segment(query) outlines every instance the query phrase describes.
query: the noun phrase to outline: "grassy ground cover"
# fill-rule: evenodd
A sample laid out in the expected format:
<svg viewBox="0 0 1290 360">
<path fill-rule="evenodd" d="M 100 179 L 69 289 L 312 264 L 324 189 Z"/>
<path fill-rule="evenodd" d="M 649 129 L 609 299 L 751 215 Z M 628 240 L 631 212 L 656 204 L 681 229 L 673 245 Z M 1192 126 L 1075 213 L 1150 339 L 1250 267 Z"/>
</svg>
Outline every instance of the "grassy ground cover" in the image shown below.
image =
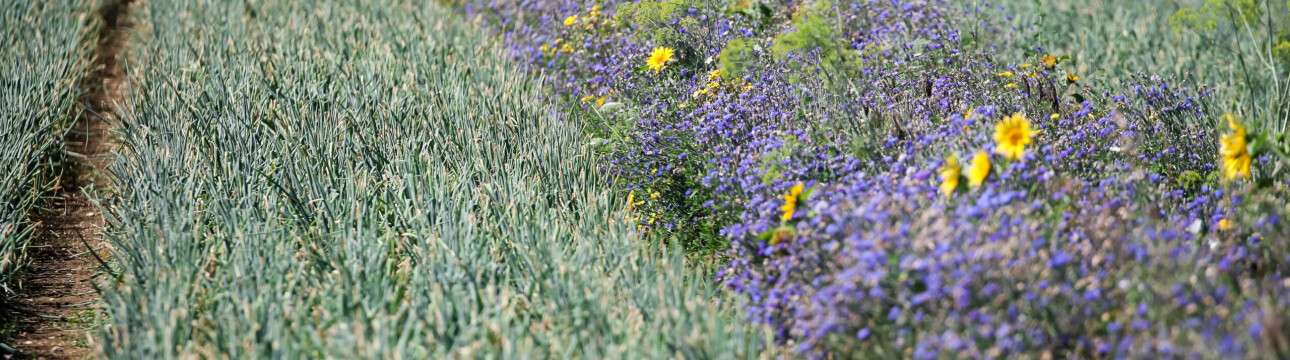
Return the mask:
<svg viewBox="0 0 1290 360">
<path fill-rule="evenodd" d="M 507 44 L 512 61 L 544 75 L 549 97 L 593 119 L 594 145 L 612 161 L 605 166 L 647 238 L 675 241 L 728 258 L 716 277 L 737 298 L 749 300 L 746 316 L 774 330 L 778 343 L 818 357 L 1174 357 L 1224 358 L 1287 355 L 1286 248 L 1287 149 L 1286 31 L 1290 10 L 1276 1 L 1109 2 L 825 1 L 467 1 L 455 2 L 462 13 L 488 24 Z"/>
<path fill-rule="evenodd" d="M 59 168 L 64 159 L 62 140 L 81 110 L 75 105 L 81 93 L 78 81 L 88 72 L 90 45 L 95 26 L 88 20 L 92 5 L 90 1 L 59 0 L 31 2 L 7 2 L 0 6 L 0 60 L 0 132 L 0 218 L 0 285 L 8 296 L 13 294 L 13 276 L 22 270 L 26 257 L 27 247 L 34 235 L 33 218 L 56 184 Z"/>
<path fill-rule="evenodd" d="M 116 194 L 107 200 L 109 235 L 116 251 L 112 274 L 120 282 L 103 290 L 111 320 L 101 335 L 103 357 L 132 359 L 195 356 L 215 358 L 735 358 L 753 355 L 760 334 L 741 326 L 742 318 L 717 296 L 711 275 L 685 267 L 681 248 L 641 242 L 625 211 L 627 204 L 612 191 L 580 116 L 564 114 L 543 99 L 540 83 L 514 67 L 486 33 L 452 16 L 447 9 L 414 1 L 380 0 L 318 1 L 153 1 L 133 11 L 145 26 L 131 83 L 131 112 L 123 116 L 120 153 L 111 168 Z"/>
</svg>

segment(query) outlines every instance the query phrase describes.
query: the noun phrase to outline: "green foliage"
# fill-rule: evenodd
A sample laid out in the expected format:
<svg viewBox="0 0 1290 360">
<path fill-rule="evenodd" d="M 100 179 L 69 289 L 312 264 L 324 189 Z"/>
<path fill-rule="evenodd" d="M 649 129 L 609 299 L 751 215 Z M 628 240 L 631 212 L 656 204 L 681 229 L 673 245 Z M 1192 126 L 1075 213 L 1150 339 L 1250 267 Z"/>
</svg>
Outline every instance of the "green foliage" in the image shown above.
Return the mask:
<svg viewBox="0 0 1290 360">
<path fill-rule="evenodd" d="M 719 63 L 719 68 L 724 77 L 731 79 L 740 79 L 746 68 L 752 64 L 756 56 L 753 46 L 753 42 L 746 39 L 735 39 L 728 42 L 719 54 L 717 58 Z"/>
<path fill-rule="evenodd" d="M 648 39 L 665 43 L 674 42 L 678 36 L 675 30 L 668 26 L 661 26 L 681 11 L 690 7 L 693 0 L 643 0 L 636 3 L 623 4 L 618 8 L 616 19 L 619 26 L 649 30 L 639 35 L 645 35 Z"/>
<path fill-rule="evenodd" d="M 1185 7 L 1180 9 L 1170 18 L 1169 23 L 1175 33 L 1179 32 L 1185 28 L 1195 31 L 1211 30 L 1217 27 L 1220 19 L 1231 21 L 1240 26 L 1258 23 L 1263 12 L 1256 0 L 1207 0 L 1206 4 L 1198 8 Z"/>
<path fill-rule="evenodd" d="M 1278 60 L 1279 64 L 1286 67 L 1290 67 L 1290 33 L 1284 32 L 1280 32 L 1277 36 L 1276 45 L 1272 47 L 1271 52 Z"/>
<path fill-rule="evenodd" d="M 820 60 L 827 69 L 836 70 L 843 62 L 844 47 L 835 39 L 833 30 L 829 21 L 824 17 L 831 8 L 827 1 L 816 1 L 805 6 L 794 15 L 791 25 L 793 30 L 779 35 L 773 40 L 772 53 L 779 59 L 784 59 L 790 52 L 805 51 L 819 51 Z"/>
<path fill-rule="evenodd" d="M 836 59 L 838 50 L 834 44 L 833 33 L 828 22 L 816 15 L 800 15 L 793 20 L 794 30 L 780 35 L 775 38 L 772 47 L 773 53 L 779 58 L 784 58 L 790 51 L 817 50 L 823 51 L 823 59 Z"/>
<path fill-rule="evenodd" d="M 1208 30 L 1216 27 L 1216 20 L 1206 14 L 1204 14 L 1194 8 L 1180 8 L 1174 15 L 1170 17 L 1169 24 L 1175 34 L 1176 34 L 1188 29 L 1195 30 Z"/>
<path fill-rule="evenodd" d="M 631 3 L 620 6 L 618 12 L 618 20 L 621 25 L 628 25 L 646 23 L 660 23 L 671 19 L 672 16 L 680 10 L 687 7 L 686 1 L 682 0 L 644 0 L 633 4 Z"/>
<path fill-rule="evenodd" d="M 774 15 L 774 11 L 767 0 L 761 0 L 757 1 L 751 0 L 738 0 L 734 1 L 730 1 L 723 10 L 727 13 L 732 14 L 738 14 L 750 20 L 759 25 L 759 29 L 771 25 L 771 20 Z"/>
</svg>

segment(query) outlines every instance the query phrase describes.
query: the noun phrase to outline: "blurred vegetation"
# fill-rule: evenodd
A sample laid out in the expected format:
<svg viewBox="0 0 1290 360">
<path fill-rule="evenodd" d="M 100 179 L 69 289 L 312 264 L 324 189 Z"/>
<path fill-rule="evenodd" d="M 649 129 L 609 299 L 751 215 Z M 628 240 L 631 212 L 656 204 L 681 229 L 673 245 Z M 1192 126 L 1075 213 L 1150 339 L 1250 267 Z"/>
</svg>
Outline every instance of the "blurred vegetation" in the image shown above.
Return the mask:
<svg viewBox="0 0 1290 360">
<path fill-rule="evenodd" d="M 1237 113 L 1261 127 L 1284 133 L 1290 114 L 1290 87 L 1286 80 L 1290 64 L 1281 47 L 1290 29 L 1290 5 L 1278 0 L 1228 0 L 1092 1 L 1004 0 L 995 2 L 1014 15 L 1010 25 L 1029 30 L 1037 41 L 1016 41 L 1023 44 L 1032 43 L 1052 53 L 1070 55 L 1070 67 L 1086 81 L 1101 83 L 1120 84 L 1131 74 L 1142 73 L 1185 79 L 1184 86 L 1203 87 L 1215 91 L 1210 105 L 1220 112 Z M 1034 47 L 1010 48 L 1014 56 L 1034 55 Z M 1218 128 L 1216 120 L 1204 125 Z"/>
</svg>

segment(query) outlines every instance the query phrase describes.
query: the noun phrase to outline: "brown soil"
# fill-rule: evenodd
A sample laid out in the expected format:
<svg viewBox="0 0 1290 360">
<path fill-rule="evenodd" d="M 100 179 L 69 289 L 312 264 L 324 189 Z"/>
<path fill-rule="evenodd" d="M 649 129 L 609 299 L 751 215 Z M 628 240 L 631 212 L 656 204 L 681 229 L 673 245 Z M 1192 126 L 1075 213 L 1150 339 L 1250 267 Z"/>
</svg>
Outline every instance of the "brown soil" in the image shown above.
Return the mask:
<svg viewBox="0 0 1290 360">
<path fill-rule="evenodd" d="M 99 257 L 106 259 L 110 254 L 108 243 L 102 239 L 103 218 L 98 207 L 85 196 L 83 191 L 101 192 L 108 181 L 95 181 L 103 178 L 113 145 L 111 130 L 119 107 L 124 106 L 125 76 L 122 65 L 131 23 L 128 16 L 131 0 L 116 0 L 98 10 L 104 25 L 93 53 L 95 69 L 81 84 L 87 92 L 81 103 L 89 110 L 83 113 L 66 140 L 74 164 L 64 169 L 56 199 L 45 207 L 50 211 L 39 215 L 40 233 L 29 250 L 30 264 L 21 282 L 21 293 L 14 306 L 26 316 L 19 320 L 11 339 L 3 342 L 19 350 L 30 359 L 79 359 L 91 357 L 93 344 L 92 333 L 88 330 L 100 320 L 99 296 L 94 286 L 100 272 Z"/>
</svg>

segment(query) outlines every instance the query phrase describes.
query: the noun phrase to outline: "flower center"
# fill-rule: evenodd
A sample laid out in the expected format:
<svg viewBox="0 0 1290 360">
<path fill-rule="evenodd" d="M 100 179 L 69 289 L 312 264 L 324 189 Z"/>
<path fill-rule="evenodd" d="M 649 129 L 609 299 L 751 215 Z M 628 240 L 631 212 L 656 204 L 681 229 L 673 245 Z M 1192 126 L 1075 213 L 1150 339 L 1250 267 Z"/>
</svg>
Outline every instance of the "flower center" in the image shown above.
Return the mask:
<svg viewBox="0 0 1290 360">
<path fill-rule="evenodd" d="M 1015 130 L 1010 131 L 1008 135 L 1008 139 L 1011 145 L 1020 145 L 1024 138 L 1024 133 L 1018 129 L 1013 129 Z"/>
</svg>

